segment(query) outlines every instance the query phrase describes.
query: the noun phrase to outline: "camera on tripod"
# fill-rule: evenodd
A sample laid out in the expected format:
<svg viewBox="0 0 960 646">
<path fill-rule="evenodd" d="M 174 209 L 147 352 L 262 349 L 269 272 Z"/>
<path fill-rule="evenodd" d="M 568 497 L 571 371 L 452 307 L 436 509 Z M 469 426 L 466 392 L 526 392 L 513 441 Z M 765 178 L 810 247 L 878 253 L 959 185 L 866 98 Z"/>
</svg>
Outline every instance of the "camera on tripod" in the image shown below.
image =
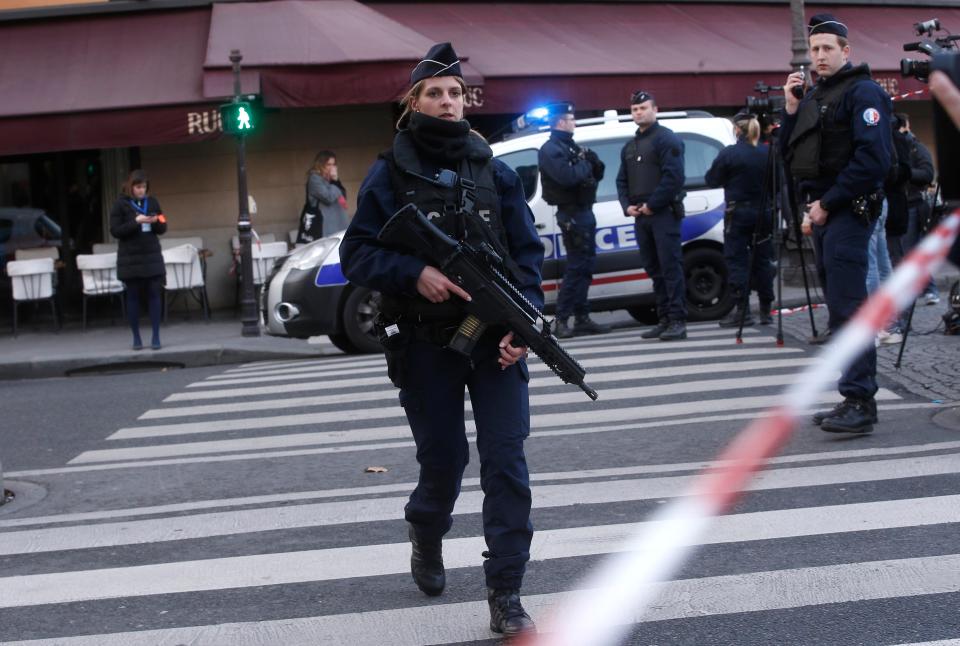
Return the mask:
<svg viewBox="0 0 960 646">
<path fill-rule="evenodd" d="M 772 86 L 759 81 L 755 85 L 754 91 L 762 96 L 747 96 L 745 102 L 745 110 L 750 114 L 756 117 L 760 123 L 762 129 L 776 122 L 783 112 L 785 105 L 785 97 L 781 94 L 770 95 L 771 92 L 782 92 L 784 86 Z"/>
<path fill-rule="evenodd" d="M 957 49 L 956 41 L 960 40 L 960 35 L 951 35 L 947 31 L 947 35 L 935 37 L 935 32 L 943 31 L 937 18 L 926 21 L 915 23 L 914 28 L 916 35 L 922 37 L 927 36 L 918 41 L 903 44 L 903 51 L 919 51 L 931 57 L 939 54 L 948 53 Z M 900 62 L 901 75 L 905 77 L 912 77 L 920 81 L 924 82 L 928 79 L 931 72 L 931 61 L 903 58 Z"/>
</svg>

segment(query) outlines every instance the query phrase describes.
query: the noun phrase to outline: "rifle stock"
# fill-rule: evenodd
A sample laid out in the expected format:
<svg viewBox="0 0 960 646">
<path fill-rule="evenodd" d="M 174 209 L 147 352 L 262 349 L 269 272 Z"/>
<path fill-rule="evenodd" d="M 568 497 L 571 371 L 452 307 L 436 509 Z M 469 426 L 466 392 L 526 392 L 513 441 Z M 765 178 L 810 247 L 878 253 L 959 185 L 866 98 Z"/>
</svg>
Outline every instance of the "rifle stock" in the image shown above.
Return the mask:
<svg viewBox="0 0 960 646">
<path fill-rule="evenodd" d="M 402 208 L 387 221 L 377 238 L 384 244 L 409 250 L 435 264 L 448 278 L 462 287 L 471 295 L 472 300 L 463 304 L 469 315 L 460 326 L 461 337 L 450 342 L 452 348 L 467 355 L 485 326 L 491 324 L 503 324 L 512 331 L 564 382 L 578 385 L 593 401 L 599 397 L 584 381 L 585 371 L 576 360 L 563 349 L 551 331 L 550 324 L 536 307 L 526 299 L 506 276 L 499 256 L 483 242 L 478 250 L 466 242 L 456 242 L 434 224 L 412 203 Z"/>
</svg>

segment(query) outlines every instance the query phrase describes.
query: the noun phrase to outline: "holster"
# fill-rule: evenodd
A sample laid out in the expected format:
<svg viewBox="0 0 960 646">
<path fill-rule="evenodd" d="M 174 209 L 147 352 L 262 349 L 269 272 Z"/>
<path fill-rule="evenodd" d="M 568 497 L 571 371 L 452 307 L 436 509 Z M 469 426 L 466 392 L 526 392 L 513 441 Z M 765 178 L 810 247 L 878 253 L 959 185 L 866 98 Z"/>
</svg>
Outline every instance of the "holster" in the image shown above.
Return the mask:
<svg viewBox="0 0 960 646">
<path fill-rule="evenodd" d="M 683 198 L 685 195 L 685 193 L 681 193 L 671 204 L 671 209 L 675 218 L 681 221 L 685 216 L 685 210 L 683 202 Z"/>
<path fill-rule="evenodd" d="M 883 202 L 885 197 L 883 193 L 878 190 L 873 193 L 856 198 L 851 203 L 851 207 L 854 214 L 869 225 L 881 216 Z"/>
<path fill-rule="evenodd" d="M 414 337 L 414 327 L 410 322 L 402 317 L 392 318 L 384 315 L 381 311 L 374 320 L 374 326 L 385 355 L 387 367 L 388 377 L 394 386 L 398 388 L 403 388 L 407 364 L 409 346 Z"/>
</svg>

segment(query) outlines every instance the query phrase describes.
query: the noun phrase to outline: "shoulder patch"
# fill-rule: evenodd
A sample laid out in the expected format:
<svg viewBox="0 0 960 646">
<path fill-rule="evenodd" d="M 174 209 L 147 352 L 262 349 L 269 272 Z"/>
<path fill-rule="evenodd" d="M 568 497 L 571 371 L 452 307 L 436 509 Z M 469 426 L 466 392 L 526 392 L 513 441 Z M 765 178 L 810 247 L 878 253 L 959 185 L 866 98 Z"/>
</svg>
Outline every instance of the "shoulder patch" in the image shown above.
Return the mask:
<svg viewBox="0 0 960 646">
<path fill-rule="evenodd" d="M 862 117 L 864 122 L 869 126 L 875 126 L 879 124 L 880 120 L 880 114 L 878 110 L 871 107 L 863 111 Z"/>
</svg>

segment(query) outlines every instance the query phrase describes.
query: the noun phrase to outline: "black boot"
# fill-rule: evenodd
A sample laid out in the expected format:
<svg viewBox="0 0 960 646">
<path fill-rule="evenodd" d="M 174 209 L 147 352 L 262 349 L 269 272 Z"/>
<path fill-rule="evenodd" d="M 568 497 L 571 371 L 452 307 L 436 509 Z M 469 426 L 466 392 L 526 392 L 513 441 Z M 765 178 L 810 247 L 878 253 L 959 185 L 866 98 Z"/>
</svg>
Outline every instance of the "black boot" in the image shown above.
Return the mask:
<svg viewBox="0 0 960 646">
<path fill-rule="evenodd" d="M 772 302 L 767 302 L 761 301 L 759 308 L 759 323 L 762 325 L 769 325 L 773 323 L 772 306 Z"/>
<path fill-rule="evenodd" d="M 686 339 L 687 335 L 686 326 L 684 321 L 671 321 L 666 329 L 660 334 L 659 339 L 662 341 L 668 341 Z"/>
<path fill-rule="evenodd" d="M 611 327 L 608 325 L 599 324 L 594 321 L 587 315 L 576 316 L 573 331 L 574 336 L 601 334 L 605 334 L 611 332 Z"/>
<path fill-rule="evenodd" d="M 741 322 L 741 314 L 743 310 L 743 306 L 739 305 L 732 310 L 724 317 L 719 322 L 719 326 L 725 328 L 736 328 L 740 326 Z M 743 327 L 753 326 L 755 322 L 751 314 L 748 310 L 743 320 Z"/>
<path fill-rule="evenodd" d="M 442 539 L 437 539 L 432 541 L 419 538 L 416 533 L 414 527 L 410 524 L 409 531 L 409 537 L 412 544 L 411 571 L 414 580 L 419 589 L 429 596 L 436 596 L 442 593 L 445 586 L 445 574 L 442 556 Z"/>
<path fill-rule="evenodd" d="M 878 422 L 876 403 L 873 398 L 863 399 L 848 397 L 832 414 L 822 418 L 821 429 L 827 432 L 838 433 L 867 434 L 873 432 L 873 424 Z"/>
<path fill-rule="evenodd" d="M 660 319 L 657 325 L 640 335 L 642 339 L 648 339 L 659 338 L 662 333 L 669 327 L 669 321 L 665 319 Z"/>
<path fill-rule="evenodd" d="M 519 594 L 519 589 L 496 589 L 488 588 L 488 603 L 490 611 L 490 628 L 493 632 L 502 634 L 506 636 L 512 636 L 536 632 L 536 625 L 522 606 Z"/>
<path fill-rule="evenodd" d="M 562 339 L 570 338 L 574 336 L 574 330 L 569 326 L 567 317 L 555 319 L 554 333 L 557 338 Z"/>
</svg>

